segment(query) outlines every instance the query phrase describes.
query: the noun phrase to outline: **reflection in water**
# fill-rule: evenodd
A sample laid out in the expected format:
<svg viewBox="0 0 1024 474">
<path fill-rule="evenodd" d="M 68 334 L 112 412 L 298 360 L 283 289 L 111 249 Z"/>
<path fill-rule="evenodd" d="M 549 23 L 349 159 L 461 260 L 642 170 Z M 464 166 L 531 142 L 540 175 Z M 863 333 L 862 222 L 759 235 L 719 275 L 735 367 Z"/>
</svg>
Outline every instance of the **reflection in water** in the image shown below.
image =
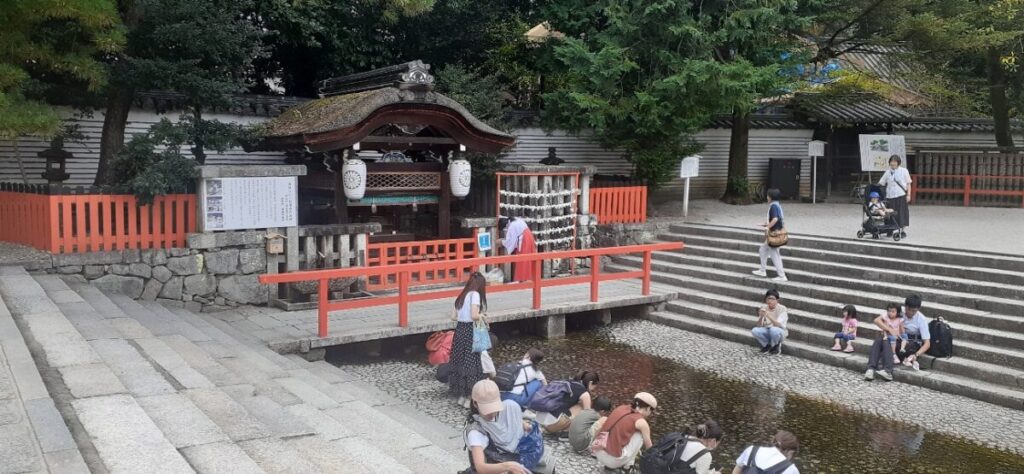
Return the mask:
<svg viewBox="0 0 1024 474">
<path fill-rule="evenodd" d="M 495 364 L 517 360 L 530 347 L 536 345 L 546 351 L 542 369 L 549 380 L 568 378 L 582 368 L 600 372 L 601 382 L 596 391 L 611 398 L 617 404 L 626 402 L 638 391 L 649 391 L 658 398 L 659 407 L 650 421 L 656 437 L 711 418 L 719 421 L 727 434 L 713 456 L 729 473 L 738 454 L 751 443 L 768 440 L 778 428 L 793 431 L 802 444 L 796 462 L 802 473 L 881 473 L 920 474 L 963 473 L 1024 474 L 1024 458 L 1012 454 L 878 417 L 851 412 L 839 406 L 787 393 L 752 383 L 724 379 L 686 366 L 678 362 L 648 355 L 625 345 L 612 342 L 607 335 L 612 329 L 570 333 L 566 339 L 550 341 L 532 337 L 502 337 L 492 354 Z M 425 364 L 425 355 L 408 354 L 404 356 Z M 722 354 L 722 363 L 729 363 L 728 354 Z"/>
</svg>

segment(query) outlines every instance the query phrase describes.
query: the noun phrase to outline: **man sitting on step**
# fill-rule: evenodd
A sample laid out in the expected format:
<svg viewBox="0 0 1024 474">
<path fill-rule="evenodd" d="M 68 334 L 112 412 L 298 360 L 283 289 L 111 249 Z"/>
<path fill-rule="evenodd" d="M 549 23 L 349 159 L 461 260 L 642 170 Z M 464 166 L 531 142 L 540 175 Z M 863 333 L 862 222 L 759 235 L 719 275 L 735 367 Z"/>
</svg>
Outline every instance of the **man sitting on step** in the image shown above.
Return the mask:
<svg viewBox="0 0 1024 474">
<path fill-rule="evenodd" d="M 912 295 L 905 298 L 906 318 L 904 328 L 909 338 L 908 343 L 903 345 L 903 349 L 895 356 L 906 365 L 908 365 L 919 371 L 918 357 L 930 348 L 930 333 L 927 320 L 920 310 L 922 303 L 921 297 L 917 295 Z M 886 340 L 884 323 L 878 318 L 875 323 L 882 331 L 882 335 L 874 341 L 869 354 L 868 367 L 864 375 L 866 380 L 873 380 L 876 373 L 882 378 L 888 381 L 893 380 L 892 374 L 895 363 L 891 346 Z"/>
</svg>

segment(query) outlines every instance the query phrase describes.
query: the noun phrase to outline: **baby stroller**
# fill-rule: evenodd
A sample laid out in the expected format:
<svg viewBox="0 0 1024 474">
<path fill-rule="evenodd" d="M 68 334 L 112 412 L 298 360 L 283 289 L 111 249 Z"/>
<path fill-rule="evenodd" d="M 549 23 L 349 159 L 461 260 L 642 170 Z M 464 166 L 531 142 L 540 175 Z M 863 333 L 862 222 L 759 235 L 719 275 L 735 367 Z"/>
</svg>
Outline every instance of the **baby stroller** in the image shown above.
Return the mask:
<svg viewBox="0 0 1024 474">
<path fill-rule="evenodd" d="M 900 241 L 904 234 L 898 220 L 895 212 L 890 213 L 883 217 L 881 216 L 872 215 L 869 207 L 871 202 L 871 195 L 881 196 L 884 195 L 884 188 L 876 184 L 872 184 L 868 188 L 865 194 L 862 209 L 865 219 L 862 224 L 862 228 L 857 231 L 857 237 L 862 239 L 866 235 L 870 235 L 875 239 L 879 239 L 881 234 L 892 237 L 894 241 Z"/>
</svg>

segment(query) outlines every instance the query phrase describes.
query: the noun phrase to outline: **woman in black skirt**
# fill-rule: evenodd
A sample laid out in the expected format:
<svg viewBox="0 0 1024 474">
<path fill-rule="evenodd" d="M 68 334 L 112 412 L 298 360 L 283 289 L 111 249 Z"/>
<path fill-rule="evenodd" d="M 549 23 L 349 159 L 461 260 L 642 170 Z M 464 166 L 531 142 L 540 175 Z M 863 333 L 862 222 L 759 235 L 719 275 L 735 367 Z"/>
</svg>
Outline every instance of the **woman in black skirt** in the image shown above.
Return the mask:
<svg viewBox="0 0 1024 474">
<path fill-rule="evenodd" d="M 450 362 L 449 393 L 457 397 L 460 404 L 468 408 L 473 385 L 478 381 L 486 378 L 482 370 L 480 354 L 473 352 L 473 324 L 486 309 L 486 280 L 480 272 L 473 272 L 454 304 L 453 318 L 457 321 L 456 328 L 452 344 Z"/>
<path fill-rule="evenodd" d="M 902 166 L 902 159 L 897 155 L 892 155 L 889 160 L 890 169 L 885 172 L 877 184 L 885 186 L 886 206 L 896 211 L 896 217 L 901 228 L 905 228 L 909 226 L 909 216 L 910 188 L 912 180 L 908 170 Z M 900 237 L 907 237 L 904 231 Z"/>
</svg>

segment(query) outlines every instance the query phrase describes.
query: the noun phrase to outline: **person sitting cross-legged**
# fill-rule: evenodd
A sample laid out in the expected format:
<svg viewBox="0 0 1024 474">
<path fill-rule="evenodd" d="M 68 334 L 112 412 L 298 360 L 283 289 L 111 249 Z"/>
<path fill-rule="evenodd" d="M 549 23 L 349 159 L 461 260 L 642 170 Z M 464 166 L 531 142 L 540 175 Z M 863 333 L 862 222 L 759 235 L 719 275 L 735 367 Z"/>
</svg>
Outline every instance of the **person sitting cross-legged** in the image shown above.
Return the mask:
<svg viewBox="0 0 1024 474">
<path fill-rule="evenodd" d="M 780 295 L 776 289 L 771 289 L 766 292 L 764 299 L 765 305 L 758 309 L 758 318 L 756 327 L 752 329 L 752 334 L 760 344 L 762 353 L 781 354 L 781 345 L 788 332 L 786 328 L 788 320 L 787 308 L 779 303 Z"/>
</svg>

